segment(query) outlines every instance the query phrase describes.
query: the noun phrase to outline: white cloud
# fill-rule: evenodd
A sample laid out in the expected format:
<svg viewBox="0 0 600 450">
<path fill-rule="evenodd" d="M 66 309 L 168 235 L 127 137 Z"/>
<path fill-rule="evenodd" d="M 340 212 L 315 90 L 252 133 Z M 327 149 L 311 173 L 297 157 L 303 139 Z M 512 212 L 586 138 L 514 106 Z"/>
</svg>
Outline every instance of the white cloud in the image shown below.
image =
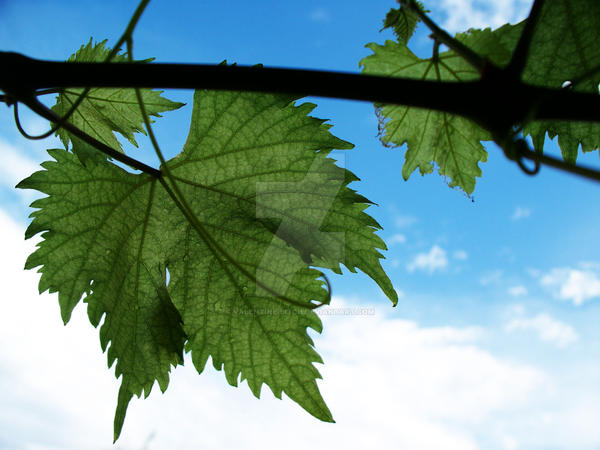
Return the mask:
<svg viewBox="0 0 600 450">
<path fill-rule="evenodd" d="M 508 22 L 515 23 L 523 19 L 527 16 L 531 4 L 531 0 L 499 0 L 484 2 L 477 0 L 440 0 L 431 6 L 432 12 L 434 18 L 441 16 L 440 25 L 448 31 L 452 33 L 465 31 L 470 28 L 479 28 L 490 27 L 495 28 Z"/>
<path fill-rule="evenodd" d="M 392 236 L 386 240 L 386 243 L 390 245 L 391 246 L 397 244 L 402 244 L 406 242 L 406 236 L 403 234 L 397 233 Z"/>
<path fill-rule="evenodd" d="M 525 312 L 525 308 L 523 304 L 513 304 L 508 307 L 508 313 L 512 316 L 522 316 Z"/>
<path fill-rule="evenodd" d="M 517 446 L 532 436 L 529 428 L 522 426 L 533 408 L 554 387 L 549 376 L 530 365 L 511 363 L 495 356 L 481 346 L 489 332 L 479 327 L 423 327 L 412 321 L 392 318 L 384 313 L 397 314 L 397 309 L 377 307 L 372 314 L 322 315 L 325 332 L 315 340 L 326 365 L 316 365 L 325 378 L 318 383 L 337 423 L 328 425 L 313 418 L 288 398 L 277 400 L 265 386 L 259 401 L 253 397 L 244 381 L 238 389 L 228 386 L 222 372 L 215 371 L 209 361 L 205 372 L 198 376 L 187 354 L 184 366 L 173 371 L 169 388 L 163 396 L 156 386 L 147 400 L 132 400 L 118 448 L 212 448 L 279 449 L 282 442 L 291 450 L 313 447 L 337 447 L 350 450 L 367 448 L 456 449 L 503 448 L 486 445 L 485 439 Z M 3 309 L 0 319 L 0 382 L 4 414 L 0 414 L 2 444 L 9 448 L 111 448 L 112 423 L 118 387 L 112 371 L 106 369 L 106 356 L 100 352 L 98 331 L 89 325 L 84 305 L 78 305 L 68 326 L 62 326 L 56 295 L 38 295 L 36 287 L 39 275 L 22 269 L 26 255 L 33 249 L 33 243 L 23 241 L 23 229 L 0 210 L 0 246 L 3 250 L 0 267 L 4 282 L 0 284 L 0 299 Z M 566 401 L 546 413 L 557 415 L 548 423 L 536 422 L 537 449 L 583 439 L 591 449 L 598 442 L 596 428 L 574 424 L 579 418 L 568 415 L 577 402 L 567 395 Z M 578 412 L 592 425 L 600 416 L 592 392 L 589 407 Z M 333 308 L 356 308 L 358 304 L 334 297 Z M 562 440 L 558 441 L 548 431 L 561 428 Z"/>
<path fill-rule="evenodd" d="M 24 153 L 4 140 L 0 139 L 0 155 L 2 159 L 2 163 L 0 165 L 0 182 L 8 187 L 12 188 L 20 181 L 39 169 L 40 168 L 36 162 L 23 154 Z"/>
<path fill-rule="evenodd" d="M 445 268 L 448 264 L 446 253 L 443 249 L 436 245 L 434 245 L 428 253 L 420 253 L 416 255 L 412 262 L 407 265 L 407 270 L 412 273 L 416 270 L 423 270 L 432 273 L 436 270 Z"/>
<path fill-rule="evenodd" d="M 492 284 L 496 284 L 500 283 L 501 279 L 502 279 L 503 271 L 499 269 L 489 271 L 485 273 L 480 277 L 479 281 L 481 285 L 486 286 Z"/>
<path fill-rule="evenodd" d="M 594 270 L 589 264 L 582 269 L 566 268 L 555 268 L 540 278 L 540 283 L 545 286 L 553 290 L 555 296 L 561 299 L 567 300 L 571 300 L 573 304 L 578 306 L 590 299 L 600 297 L 600 276 L 597 270 Z"/>
<path fill-rule="evenodd" d="M 310 20 L 314 22 L 318 22 L 327 23 L 331 21 L 331 15 L 329 11 L 327 9 L 319 7 L 312 10 L 309 16 Z"/>
<path fill-rule="evenodd" d="M 462 250 L 458 250 L 453 252 L 453 258 L 457 260 L 466 260 L 468 257 L 468 255 L 466 251 Z"/>
<path fill-rule="evenodd" d="M 20 109 L 19 113 L 21 117 L 21 121 L 24 125 L 24 127 L 28 134 L 33 135 L 38 135 L 45 134 L 50 128 L 50 123 L 45 119 L 34 113 L 28 109 L 24 111 Z M 53 135 L 43 140 L 30 141 L 33 142 L 37 142 L 44 143 L 43 147 L 46 148 L 47 140 L 54 140 L 58 143 L 58 138 Z M 23 137 L 20 134 L 14 133 L 21 138 Z"/>
<path fill-rule="evenodd" d="M 531 215 L 531 213 L 530 209 L 522 207 L 516 207 L 511 217 L 511 220 L 516 221 L 527 218 Z"/>
<path fill-rule="evenodd" d="M 532 367 L 519 366 L 500 360 L 477 346 L 487 332 L 479 327 L 421 327 L 411 321 L 387 318 L 378 310 L 376 316 L 368 320 L 357 317 L 346 320 L 330 320 L 326 325 L 325 337 L 318 344 L 333 361 L 328 358 L 324 370 L 326 379 L 333 377 L 336 381 L 332 402 L 351 394 L 358 410 L 372 410 L 376 401 L 381 428 L 393 440 L 395 448 L 481 448 L 473 434 L 501 411 L 521 407 L 539 389 L 544 390 L 547 380 L 545 375 Z M 354 417 L 355 411 L 338 409 L 342 412 L 338 422 L 352 421 L 352 427 L 368 434 L 364 438 L 366 444 L 370 433 L 370 426 L 365 428 L 362 417 Z M 341 386 L 337 384 L 342 379 L 346 381 Z"/>
<path fill-rule="evenodd" d="M 508 435 L 504 435 L 501 439 L 501 443 L 502 447 L 500 447 L 504 450 L 516 450 L 519 448 L 518 441 L 513 437 Z"/>
<path fill-rule="evenodd" d="M 579 263 L 579 267 L 583 269 L 597 271 L 595 272 L 600 272 L 600 263 L 592 261 L 584 261 Z"/>
<path fill-rule="evenodd" d="M 533 317 L 529 318 L 518 317 L 513 319 L 506 325 L 505 330 L 508 332 L 513 332 L 519 330 L 530 330 L 536 332 L 541 340 L 556 344 L 559 348 L 563 348 L 578 340 L 579 336 L 571 326 L 553 318 L 543 312 Z"/>
<path fill-rule="evenodd" d="M 397 215 L 395 218 L 395 223 L 398 228 L 403 228 L 408 227 L 418 222 L 418 220 L 416 217 L 408 215 Z"/>
<path fill-rule="evenodd" d="M 520 285 L 516 285 L 518 286 L 513 286 L 509 288 L 508 287 L 508 292 L 511 296 L 516 297 L 527 295 L 528 291 L 525 286 Z"/>
</svg>

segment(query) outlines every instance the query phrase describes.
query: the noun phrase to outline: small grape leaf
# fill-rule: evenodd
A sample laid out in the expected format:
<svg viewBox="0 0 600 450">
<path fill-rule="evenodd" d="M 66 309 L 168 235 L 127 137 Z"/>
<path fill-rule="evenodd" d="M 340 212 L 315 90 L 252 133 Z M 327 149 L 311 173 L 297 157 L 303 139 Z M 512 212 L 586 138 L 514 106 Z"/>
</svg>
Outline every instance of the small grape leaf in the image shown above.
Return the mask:
<svg viewBox="0 0 600 450">
<path fill-rule="evenodd" d="M 414 170 L 419 168 L 421 174 L 432 173 L 434 161 L 439 167 L 439 173 L 449 178 L 451 187 L 458 186 L 468 194 L 473 192 L 476 180 L 482 173 L 477 163 L 486 161 L 487 154 L 480 141 L 490 139 L 489 133 L 474 123 L 462 117 L 446 113 L 411 107 L 396 105 L 376 105 L 381 124 L 385 123 L 380 141 L 387 146 L 400 146 L 407 143 L 406 159 L 402 169 L 402 176 L 406 181 Z M 407 48 L 406 43 L 387 40 L 384 47 L 371 42 L 365 46 L 374 52 L 359 62 L 363 69 L 363 73 L 430 80 L 445 81 L 464 81 L 477 79 L 480 74 L 462 58 L 452 51 L 441 52 L 437 58 L 423 59 L 418 57 Z M 496 62 L 506 62 L 511 55 L 490 30 L 475 30 L 457 37 L 465 44 Z"/>
<path fill-rule="evenodd" d="M 531 41 L 529 53 L 522 80 L 531 84 L 560 89 L 566 83 L 575 91 L 598 94 L 600 81 L 600 48 L 598 44 L 600 25 L 600 3 L 596 0 L 556 0 L 545 3 Z M 531 135 L 536 150 L 542 152 L 546 133 L 552 138 L 558 136 L 558 141 L 564 160 L 572 163 L 576 162 L 580 143 L 584 152 L 592 151 L 600 147 L 600 124 L 592 122 L 536 121 L 524 126 L 524 134 Z M 516 25 L 505 25 L 494 32 L 510 52 L 514 50 L 523 27 L 524 22 Z"/>
<path fill-rule="evenodd" d="M 339 271 L 341 263 L 353 271 L 359 268 L 374 279 L 395 304 L 397 296 L 379 261 L 386 244 L 374 233 L 380 226 L 363 211 L 370 202 L 346 186 L 357 178 L 327 156 L 333 148 L 350 149 L 352 145 L 333 136 L 324 121 L 308 116 L 314 105 L 306 103 L 296 106 L 291 96 L 230 92 L 196 91 L 189 136 L 182 152 L 166 163 L 198 223 L 183 214 L 162 183 L 151 175 L 130 173 L 105 160 L 84 166 L 73 153 L 59 149 L 48 151 L 53 159 L 17 186 L 43 192 L 48 196 L 35 201 L 27 238 L 42 232 L 43 239 L 26 263 L 27 270 L 41 266 L 40 291 L 58 292 L 63 321 L 67 322 L 75 305 L 84 297 L 91 323 L 96 326 L 105 318 L 100 330 L 102 349 L 108 348 L 109 367 L 117 360 L 116 377 L 122 376 L 115 419 L 115 441 L 121 432 L 128 403 L 133 396 L 148 395 L 156 379 L 164 392 L 168 384 L 170 367 L 182 363 L 182 350 L 190 351 L 194 365 L 201 373 L 210 355 L 215 369 L 223 369 L 230 385 L 245 380 L 256 397 L 265 382 L 279 399 L 284 392 L 319 420 L 334 421 L 315 384 L 320 375 L 313 363 L 322 361 L 306 331 L 308 327 L 321 332 L 321 321 L 311 308 L 329 297 L 316 266 Z"/>
<path fill-rule="evenodd" d="M 119 150 L 123 149 L 113 133 L 118 132 L 136 147 L 135 132 L 145 133 L 142 126 L 143 122 L 134 89 L 116 88 L 92 88 L 68 121 L 93 137 L 113 148 Z M 141 89 L 142 95 L 148 114 L 153 116 L 160 117 L 160 112 L 178 109 L 185 104 L 168 100 L 160 95 L 162 91 L 149 89 Z M 91 38 L 87 45 L 83 46 L 74 54 L 69 57 L 68 62 L 104 62 L 112 50 L 105 46 L 106 40 L 93 45 Z M 62 117 L 68 112 L 83 90 L 79 88 L 69 88 L 64 90 L 58 95 L 56 104 L 52 109 Z M 66 148 L 72 136 L 64 129 L 60 128 L 57 133 Z M 128 62 L 127 57 L 123 54 L 116 54 L 110 62 Z M 91 155 L 83 149 L 79 155 L 83 163 Z M 137 63 L 148 62 L 151 60 L 144 60 Z"/>
<path fill-rule="evenodd" d="M 383 27 L 380 31 L 389 28 L 391 28 L 399 41 L 408 43 L 414 32 L 420 20 L 419 16 L 410 9 L 403 5 L 398 8 L 392 8 L 385 16 Z M 424 12 L 430 12 L 425 10 L 421 2 L 417 0 L 413 3 Z"/>
</svg>

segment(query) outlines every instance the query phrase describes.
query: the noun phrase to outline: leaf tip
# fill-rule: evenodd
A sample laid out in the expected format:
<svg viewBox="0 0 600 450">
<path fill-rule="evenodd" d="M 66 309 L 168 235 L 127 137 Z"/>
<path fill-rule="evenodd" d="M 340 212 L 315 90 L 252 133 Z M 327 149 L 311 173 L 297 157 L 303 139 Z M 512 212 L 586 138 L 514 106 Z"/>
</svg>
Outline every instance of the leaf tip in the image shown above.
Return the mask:
<svg viewBox="0 0 600 450">
<path fill-rule="evenodd" d="M 336 423 L 336 422 L 333 417 L 332 414 L 329 409 L 325 406 L 324 412 L 325 414 L 321 417 L 319 417 L 320 420 L 327 423 Z"/>
<path fill-rule="evenodd" d="M 113 444 L 117 441 L 121 434 L 128 405 L 133 395 L 129 391 L 126 386 L 125 380 L 123 380 L 121 386 L 119 390 L 117 407 L 115 412 L 114 425 Z"/>
<path fill-rule="evenodd" d="M 390 296 L 389 294 L 388 296 L 392 303 L 392 307 L 396 307 L 398 304 L 399 298 L 398 300 L 398 295 L 395 289 L 392 290 L 393 294 Z"/>
</svg>

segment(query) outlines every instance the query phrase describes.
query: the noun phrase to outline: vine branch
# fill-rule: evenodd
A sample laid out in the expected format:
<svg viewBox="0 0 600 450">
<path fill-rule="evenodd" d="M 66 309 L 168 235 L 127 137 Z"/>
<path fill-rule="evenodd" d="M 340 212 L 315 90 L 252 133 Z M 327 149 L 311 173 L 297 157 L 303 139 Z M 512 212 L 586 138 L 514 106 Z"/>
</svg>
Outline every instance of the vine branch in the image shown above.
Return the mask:
<svg viewBox="0 0 600 450">
<path fill-rule="evenodd" d="M 0 64 L 8 69 L 0 72 L 0 88 L 6 95 L 0 96 L 0 100 L 9 103 L 20 101 L 45 118 L 56 123 L 60 118 L 36 99 L 37 91 L 70 87 L 170 88 L 230 90 L 295 94 L 300 97 L 309 95 L 367 101 L 384 104 L 398 104 L 441 111 L 466 117 L 497 135 L 502 136 L 514 126 L 530 120 L 555 120 L 600 122 L 600 95 L 571 90 L 546 88 L 503 77 L 496 77 L 468 82 L 444 82 L 327 71 L 241 66 L 151 63 L 147 64 L 127 63 L 83 63 L 44 61 L 30 58 L 17 53 L 0 52 Z M 99 142 L 100 147 L 92 143 L 91 137 L 65 122 L 63 126 L 89 143 L 115 159 L 154 176 L 159 176 L 160 172 Z M 563 170 L 581 175 L 580 167 L 558 160 L 551 161 L 545 157 L 541 161 Z M 600 173 L 591 169 L 585 169 L 588 178 L 600 180 Z M 531 151 L 522 151 L 522 156 L 535 161 Z"/>
<path fill-rule="evenodd" d="M 282 93 L 304 96 L 318 96 L 403 105 L 437 110 L 460 115 L 486 126 L 508 121 L 516 125 L 530 110 L 530 106 L 541 101 L 533 120 L 564 120 L 600 122 L 600 97 L 594 94 L 541 87 L 520 82 L 507 85 L 482 81 L 460 82 L 448 82 L 315 70 L 196 64 L 138 63 L 92 63 L 44 61 L 9 52 L 0 52 L 0 64 L 8 69 L 0 72 L 0 90 L 18 99 L 18 93 L 25 91 L 34 92 L 39 89 L 77 87 L 205 89 Z M 6 101 L 6 96 L 0 99 Z"/>
</svg>

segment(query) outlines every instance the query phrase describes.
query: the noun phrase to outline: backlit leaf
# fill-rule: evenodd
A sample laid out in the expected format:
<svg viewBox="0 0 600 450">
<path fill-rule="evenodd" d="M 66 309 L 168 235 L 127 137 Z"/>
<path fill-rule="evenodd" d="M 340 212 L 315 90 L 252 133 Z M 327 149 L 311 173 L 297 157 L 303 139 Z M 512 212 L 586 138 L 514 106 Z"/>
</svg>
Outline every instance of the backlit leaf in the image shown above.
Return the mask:
<svg viewBox="0 0 600 450">
<path fill-rule="evenodd" d="M 116 376 L 122 378 L 115 422 L 115 440 L 119 435 L 131 396 L 148 395 L 155 380 L 166 390 L 171 366 L 181 364 L 183 351 L 189 351 L 196 369 L 201 373 L 210 355 L 215 368 L 224 370 L 227 381 L 234 386 L 244 379 L 256 397 L 265 383 L 279 399 L 283 392 L 322 421 L 334 421 L 319 392 L 316 381 L 321 376 L 312 363 L 321 361 L 306 328 L 321 332 L 321 322 L 311 307 L 329 298 L 317 266 L 341 272 L 340 263 L 353 271 L 360 269 L 373 278 L 395 304 L 397 296 L 379 261 L 385 245 L 375 233 L 379 226 L 364 210 L 370 202 L 346 186 L 357 178 L 327 156 L 332 149 L 350 149 L 352 145 L 331 135 L 324 121 L 307 116 L 315 105 L 296 105 L 290 96 L 230 92 L 196 91 L 189 136 L 182 152 L 167 163 L 197 222 L 184 215 L 161 180 L 146 174 L 132 174 L 105 160 L 84 166 L 73 153 L 59 149 L 49 151 L 53 159 L 17 187 L 41 190 L 47 197 L 34 202 L 34 219 L 27 231 L 27 238 L 42 232 L 43 241 L 27 261 L 27 268 L 41 267 L 40 291 L 58 292 L 64 322 L 83 296 L 92 325 L 100 325 L 101 348 L 108 349 L 109 366 L 116 362 Z"/>
<path fill-rule="evenodd" d="M 406 158 L 401 174 L 406 181 L 417 167 L 422 175 L 433 171 L 433 162 L 439 166 L 439 173 L 450 179 L 450 186 L 458 186 L 469 194 L 473 192 L 475 185 L 475 178 L 482 175 L 478 163 L 487 161 L 487 154 L 480 141 L 490 139 L 488 132 L 469 120 L 448 113 L 398 105 L 376 105 L 380 119 L 384 124 L 381 140 L 386 146 L 396 146 L 407 145 Z M 366 46 L 375 53 L 359 61 L 364 73 L 368 74 L 441 81 L 465 81 L 479 78 L 479 73 L 461 57 L 451 51 L 442 52 L 435 58 L 423 59 L 418 57 L 408 49 L 405 43 L 386 41 L 384 47 L 373 43 Z M 471 32 L 460 37 L 464 42 L 477 50 L 477 46 L 483 46 L 489 58 L 495 61 L 507 61 L 509 53 L 489 30 Z"/>
</svg>

